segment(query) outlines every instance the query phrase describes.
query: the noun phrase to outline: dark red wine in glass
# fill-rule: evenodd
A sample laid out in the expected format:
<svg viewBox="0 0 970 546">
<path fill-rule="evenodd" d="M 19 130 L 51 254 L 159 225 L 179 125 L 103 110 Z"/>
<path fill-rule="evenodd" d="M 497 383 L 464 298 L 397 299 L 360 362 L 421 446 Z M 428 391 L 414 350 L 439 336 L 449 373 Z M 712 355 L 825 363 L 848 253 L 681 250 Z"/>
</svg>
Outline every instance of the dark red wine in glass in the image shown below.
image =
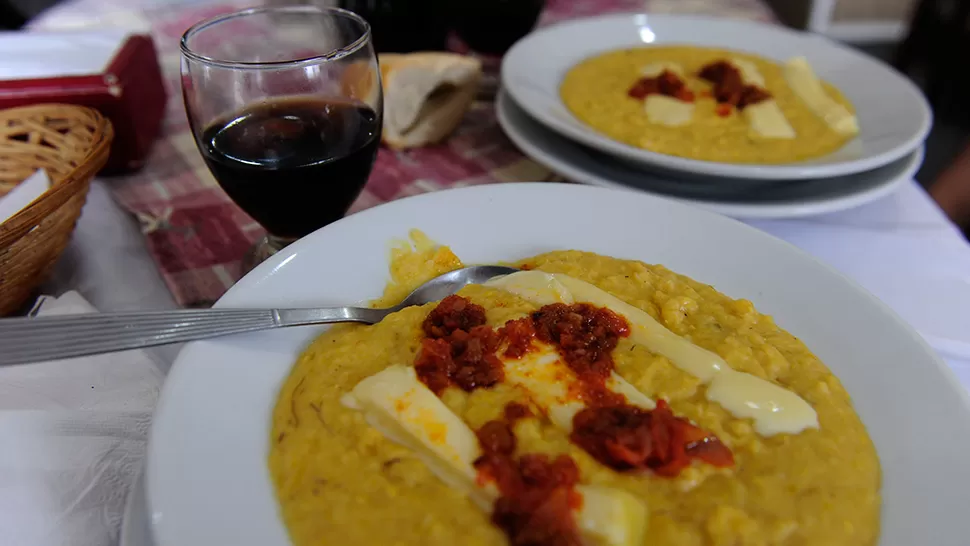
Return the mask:
<svg viewBox="0 0 970 546">
<path fill-rule="evenodd" d="M 358 15 L 342 9 L 310 6 L 285 6 L 246 9 L 195 24 L 181 39 L 183 96 L 192 133 L 210 172 L 229 197 L 268 232 L 242 260 L 246 271 L 289 243 L 343 217 L 363 189 L 375 161 L 380 140 L 383 102 L 378 64 L 373 47 L 370 25 Z"/>
<path fill-rule="evenodd" d="M 368 105 L 313 99 L 285 99 L 247 109 L 227 119 L 212 123 L 203 133 L 203 157 L 219 184 L 235 202 L 271 233 L 280 237 L 298 238 L 341 218 L 361 192 L 371 171 L 380 141 L 380 117 Z"/>
</svg>

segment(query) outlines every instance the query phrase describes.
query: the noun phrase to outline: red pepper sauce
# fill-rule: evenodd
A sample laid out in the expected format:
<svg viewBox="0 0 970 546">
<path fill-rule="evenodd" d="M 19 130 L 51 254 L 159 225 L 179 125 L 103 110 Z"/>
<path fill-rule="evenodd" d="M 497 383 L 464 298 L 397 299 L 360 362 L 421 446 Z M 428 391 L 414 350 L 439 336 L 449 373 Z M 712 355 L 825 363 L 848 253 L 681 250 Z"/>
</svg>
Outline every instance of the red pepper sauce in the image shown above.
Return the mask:
<svg viewBox="0 0 970 546">
<path fill-rule="evenodd" d="M 543 307 L 531 315 L 538 339 L 556 346 L 564 361 L 576 374 L 582 389 L 580 394 L 587 406 L 597 407 L 621 405 L 626 403 L 626 398 L 608 389 L 605 383 L 613 371 L 614 366 L 611 353 L 620 338 L 629 336 L 629 326 L 624 318 L 607 309 L 585 304 L 551 304 Z"/>
<path fill-rule="evenodd" d="M 661 476 L 675 476 L 695 458 L 716 466 L 733 466 L 733 454 L 716 437 L 674 415 L 662 399 L 652 411 L 630 405 L 625 397 L 608 389 L 605 383 L 615 369 L 612 354 L 620 338 L 628 336 L 630 329 L 626 320 L 608 309 L 585 304 L 555 304 L 544 306 L 529 317 L 510 321 L 497 332 L 485 324 L 485 309 L 460 296 L 448 296 L 433 309 L 421 326 L 426 335 L 415 363 L 417 377 L 437 395 L 453 384 L 466 391 L 493 386 L 504 379 L 503 365 L 496 353 L 503 344 L 505 358 L 519 358 L 533 349 L 535 339 L 555 346 L 566 364 L 577 375 L 578 395 L 587 406 L 574 417 L 571 440 L 603 464 L 619 471 L 651 470 Z M 504 420 L 490 421 L 477 432 L 485 454 L 476 465 L 482 476 L 496 481 L 504 496 L 519 498 L 524 504 L 510 505 L 501 525 L 513 536 L 518 536 L 519 518 L 532 505 L 534 495 L 553 495 L 553 486 L 539 478 L 530 482 L 528 472 L 561 474 L 572 461 L 566 462 L 536 455 L 514 460 L 515 441 L 510 424 L 532 413 L 526 406 L 511 404 L 506 407 Z M 526 484 L 535 491 L 528 494 L 508 493 L 502 487 L 507 481 L 508 491 L 517 491 Z"/>
<path fill-rule="evenodd" d="M 769 92 L 757 86 L 744 84 L 739 70 L 729 62 L 721 60 L 711 63 L 703 67 L 698 75 L 714 85 L 713 94 L 718 103 L 731 105 L 742 111 L 747 106 L 772 98 Z M 718 109 L 718 114 L 723 116 L 722 111 Z"/>
<path fill-rule="evenodd" d="M 691 424 L 685 419 L 674 416 L 665 400 L 660 400 L 653 411 L 628 405 L 612 407 L 586 408 L 574 416 L 571 440 L 604 465 L 619 471 L 651 470 L 658 475 L 672 477 L 691 464 L 694 458 L 718 467 L 732 466 L 734 462 L 732 452 L 714 436 Z"/>
<path fill-rule="evenodd" d="M 674 415 L 662 399 L 652 411 L 630 405 L 625 397 L 608 389 L 605 382 L 614 370 L 612 354 L 620 338 L 629 336 L 629 325 L 624 318 L 607 309 L 584 304 L 554 304 L 545 306 L 531 315 L 538 339 L 556 346 L 566 363 L 577 375 L 586 407 L 574 417 L 571 440 L 603 464 L 618 471 L 649 470 L 663 476 L 675 476 L 695 458 L 716 466 L 733 466 L 733 454 L 714 436 Z"/>
<path fill-rule="evenodd" d="M 520 358 L 535 347 L 533 341 L 536 335 L 536 330 L 530 318 L 522 318 L 509 321 L 499 330 L 499 335 L 507 344 L 506 348 L 503 354 L 508 358 Z"/>
<path fill-rule="evenodd" d="M 490 387 L 505 379 L 502 364 L 495 353 L 499 346 L 499 337 L 493 329 L 485 325 L 485 309 L 460 296 L 452 295 L 442 300 L 423 322 L 422 327 L 427 337 L 422 342 L 422 346 L 415 362 L 415 370 L 419 379 L 435 393 L 440 395 L 448 386 L 455 385 L 467 392 L 482 387 Z"/>
<path fill-rule="evenodd" d="M 494 482 L 500 494 L 493 507 L 492 522 L 506 533 L 511 546 L 581 546 L 582 542 L 574 516 L 575 509 L 581 506 L 582 498 L 574 489 L 579 480 L 579 469 L 569 456 L 562 455 L 552 458 L 544 454 L 525 454 L 515 459 L 516 439 L 512 430 L 512 423 L 523 416 L 522 412 L 529 409 L 517 404 L 511 404 L 505 408 L 506 419 L 489 421 L 478 430 L 477 434 L 483 454 L 474 464 L 479 473 L 480 483 Z"/>
<path fill-rule="evenodd" d="M 648 95 L 657 94 L 672 97 L 684 102 L 693 102 L 695 98 L 693 92 L 688 89 L 685 82 L 676 73 L 666 70 L 655 77 L 645 77 L 638 79 L 628 91 L 628 96 L 638 100 L 644 100 Z"/>
</svg>

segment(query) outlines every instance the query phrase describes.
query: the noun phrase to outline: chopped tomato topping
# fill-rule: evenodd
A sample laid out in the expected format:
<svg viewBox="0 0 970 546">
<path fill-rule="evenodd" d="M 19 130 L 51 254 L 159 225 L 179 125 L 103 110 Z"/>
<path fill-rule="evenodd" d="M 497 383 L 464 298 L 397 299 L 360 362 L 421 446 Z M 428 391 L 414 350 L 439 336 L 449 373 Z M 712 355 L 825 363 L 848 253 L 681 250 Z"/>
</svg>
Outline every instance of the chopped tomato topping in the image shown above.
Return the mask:
<svg viewBox="0 0 970 546">
<path fill-rule="evenodd" d="M 517 421 L 532 416 L 532 412 L 530 408 L 523 404 L 515 402 L 510 402 L 504 409 L 504 416 L 506 421 L 513 424 Z"/>
<path fill-rule="evenodd" d="M 571 439 L 601 463 L 619 471 L 629 471 L 649 469 L 662 476 L 675 476 L 695 458 L 718 467 L 732 466 L 734 462 L 732 452 L 714 436 L 691 424 L 687 420 L 674 416 L 666 402 L 662 399 L 652 411 L 628 405 L 598 408 L 585 408 L 574 417 Z"/>
<path fill-rule="evenodd" d="M 523 318 L 507 322 L 503 327 L 499 329 L 499 335 L 508 342 L 504 355 L 509 358 L 519 358 L 528 352 L 533 346 L 532 342 L 535 337 L 536 331 L 530 318 Z"/>
<path fill-rule="evenodd" d="M 423 342 L 415 363 L 415 370 L 419 379 L 438 395 L 449 386 L 455 385 L 464 390 L 469 391 L 482 387 L 490 387 L 500 382 L 504 377 L 504 370 L 501 362 L 495 353 L 499 345 L 499 337 L 493 329 L 485 325 L 485 312 L 483 308 L 462 297 L 453 295 L 442 300 L 423 322 L 423 329 L 428 336 Z"/>
<path fill-rule="evenodd" d="M 606 387 L 606 381 L 612 373 L 614 366 L 611 353 L 620 338 L 629 335 L 629 326 L 625 319 L 605 308 L 600 308 L 587 304 L 551 304 L 543 307 L 532 315 L 538 339 L 556 346 L 566 364 L 576 373 L 581 389 L 579 394 L 587 405 L 599 407 L 623 404 L 626 398 L 613 392 Z"/>
<path fill-rule="evenodd" d="M 757 86 L 744 84 L 740 71 L 733 65 L 726 61 L 722 60 L 708 64 L 701 69 L 699 76 L 713 84 L 713 95 L 719 103 L 729 105 L 741 110 L 750 105 L 770 99 L 771 95 L 765 90 Z M 717 111 L 719 115 L 725 116 L 720 108 Z"/>
<path fill-rule="evenodd" d="M 544 454 L 526 454 L 514 459 L 516 443 L 510 423 L 500 420 L 487 422 L 477 433 L 483 454 L 475 463 L 481 483 L 494 482 L 501 494 L 493 506 L 492 521 L 505 532 L 512 546 L 582 546 L 573 510 L 581 506 L 582 498 L 574 489 L 579 480 L 579 469 L 569 456 L 561 455 L 554 458 Z M 504 409 L 506 414 L 519 412 L 509 408 Z"/>
<path fill-rule="evenodd" d="M 686 102 L 693 102 L 695 98 L 693 93 L 687 87 L 685 81 L 672 71 L 666 70 L 656 77 L 645 77 L 638 79 L 628 91 L 628 96 L 641 101 L 651 94 L 657 94 L 671 97 Z"/>
<path fill-rule="evenodd" d="M 468 331 L 477 326 L 484 325 L 486 321 L 484 308 L 474 304 L 464 297 L 452 295 L 443 299 L 429 314 L 423 322 L 422 327 L 426 335 L 431 338 L 446 338 L 456 330 L 463 330 Z"/>
</svg>

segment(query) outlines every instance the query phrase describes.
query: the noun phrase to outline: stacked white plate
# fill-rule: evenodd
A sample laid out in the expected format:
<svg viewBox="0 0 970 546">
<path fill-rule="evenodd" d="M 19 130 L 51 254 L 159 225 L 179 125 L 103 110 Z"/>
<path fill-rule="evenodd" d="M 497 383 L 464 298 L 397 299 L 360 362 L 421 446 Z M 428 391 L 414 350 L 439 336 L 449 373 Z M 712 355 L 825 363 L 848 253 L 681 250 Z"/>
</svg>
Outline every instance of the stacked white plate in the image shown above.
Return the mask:
<svg viewBox="0 0 970 546">
<path fill-rule="evenodd" d="M 798 32 L 776 26 L 735 20 L 663 15 L 621 14 L 573 21 L 545 28 L 524 38 L 509 51 L 502 64 L 502 92 L 497 103 L 499 122 L 510 138 L 527 155 L 570 180 L 595 185 L 630 188 L 685 201 L 732 216 L 744 218 L 778 218 L 810 215 L 847 209 L 883 197 L 911 179 L 922 162 L 924 140 L 931 126 L 932 114 L 923 94 L 905 77 L 871 57 L 817 35 Z M 780 165 L 732 164 L 688 159 L 636 148 L 604 136 L 575 118 L 560 99 L 559 88 L 564 75 L 577 63 L 602 52 L 652 45 L 691 45 L 747 51 L 780 62 L 795 56 L 805 56 L 819 77 L 837 86 L 855 106 L 861 133 L 834 153 L 813 160 Z"/>
</svg>

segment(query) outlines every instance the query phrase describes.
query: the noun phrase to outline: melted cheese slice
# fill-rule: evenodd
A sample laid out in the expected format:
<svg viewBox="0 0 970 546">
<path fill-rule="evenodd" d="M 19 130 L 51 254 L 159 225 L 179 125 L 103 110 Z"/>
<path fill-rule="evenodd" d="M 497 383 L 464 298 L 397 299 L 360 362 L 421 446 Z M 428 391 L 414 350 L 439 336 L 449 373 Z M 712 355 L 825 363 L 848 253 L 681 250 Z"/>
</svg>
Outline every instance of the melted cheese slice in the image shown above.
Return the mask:
<svg viewBox="0 0 970 546">
<path fill-rule="evenodd" d="M 346 407 L 364 412 L 365 420 L 389 439 L 414 451 L 431 470 L 446 483 L 463 491 L 483 510 L 489 511 L 499 495 L 493 483 L 481 485 L 476 481 L 477 473 L 472 463 L 482 454 L 475 433 L 417 378 L 413 368 L 396 365 L 363 380 L 341 400 Z M 592 546 L 639 546 L 646 526 L 646 509 L 641 500 L 621 490 L 593 485 L 580 485 L 575 488 L 584 501 L 574 514 L 585 544 Z"/>
<path fill-rule="evenodd" d="M 673 127 L 682 126 L 691 122 L 694 112 L 694 104 L 682 101 L 662 95 L 653 94 L 647 96 L 644 101 L 644 109 L 649 121 L 656 124 Z M 642 68 L 641 73 L 643 77 L 652 78 L 659 77 L 664 71 L 669 71 L 682 77 L 684 72 L 680 64 L 672 62 L 656 62 Z"/>
<path fill-rule="evenodd" d="M 575 373 L 562 360 L 556 349 L 549 345 L 537 342 L 538 349 L 529 352 L 517 359 L 502 358 L 506 381 L 523 389 L 532 402 L 543 410 L 554 425 L 568 433 L 572 430 L 573 417 L 587 405 L 581 400 L 581 385 Z M 656 406 L 654 401 L 642 393 L 618 374 L 613 372 L 606 382 L 606 387 L 612 392 L 623 395 L 629 403 L 647 409 L 652 409 Z"/>
<path fill-rule="evenodd" d="M 740 73 L 743 82 L 747 85 L 754 85 L 763 88 L 767 85 L 764 78 L 758 69 L 755 63 L 741 58 L 733 57 L 729 61 Z"/>
<path fill-rule="evenodd" d="M 573 304 L 572 296 L 568 289 L 564 286 L 551 274 L 535 270 L 528 271 L 524 270 L 512 274 L 495 277 L 487 281 L 484 286 L 495 288 L 514 294 L 537 305 L 542 306 L 558 303 Z"/>
<path fill-rule="evenodd" d="M 774 99 L 768 99 L 761 102 L 747 106 L 742 110 L 742 114 L 748 122 L 751 132 L 758 137 L 776 139 L 792 139 L 796 137 L 795 131 L 786 118 L 777 103 Z M 742 81 L 745 85 L 752 85 L 765 88 L 765 79 L 754 63 L 740 58 L 732 58 L 729 62 L 740 72 Z"/>
<path fill-rule="evenodd" d="M 675 98 L 657 94 L 651 94 L 646 97 L 644 101 L 644 110 L 650 123 L 672 127 L 676 127 L 685 125 L 691 122 L 693 117 L 695 107 L 694 103 L 686 102 L 679 100 Z"/>
<path fill-rule="evenodd" d="M 412 367 L 394 365 L 377 374 L 363 380 L 340 401 L 347 407 L 362 411 L 367 422 L 389 439 L 413 451 L 432 472 L 449 485 L 467 491 L 478 506 L 489 507 L 497 492 L 483 490 L 476 485 L 477 473 L 472 464 L 481 454 L 477 437 L 472 430 L 439 399 L 434 393 L 418 380 Z"/>
<path fill-rule="evenodd" d="M 748 122 L 750 130 L 756 135 L 763 138 L 780 139 L 794 139 L 796 135 L 794 128 L 790 125 L 777 103 L 774 99 L 768 99 L 757 103 L 749 105 L 742 110 L 742 114 Z"/>
<path fill-rule="evenodd" d="M 835 132 L 845 135 L 856 135 L 859 131 L 858 119 L 847 108 L 827 95 L 820 81 L 804 57 L 796 57 L 787 61 L 783 67 L 784 76 L 789 86 L 798 97 L 805 103 L 814 114 L 824 120 L 827 125 Z"/>
<path fill-rule="evenodd" d="M 735 371 L 719 356 L 696 345 L 668 330 L 644 311 L 625 302 L 592 284 L 561 274 L 551 274 L 538 271 L 526 271 L 511 274 L 495 282 L 496 287 L 509 286 L 514 288 L 521 297 L 528 299 L 529 290 L 524 287 L 531 284 L 538 288 L 554 284 L 558 290 L 566 289 L 570 294 L 563 302 L 585 302 L 609 309 L 626 318 L 630 325 L 630 339 L 657 354 L 665 356 L 677 367 L 708 385 L 707 398 L 721 405 L 735 417 L 752 419 L 758 433 L 767 436 L 782 433 L 798 433 L 808 428 L 818 428 L 817 414 L 809 404 L 796 394 L 775 384 L 747 373 Z"/>
</svg>

